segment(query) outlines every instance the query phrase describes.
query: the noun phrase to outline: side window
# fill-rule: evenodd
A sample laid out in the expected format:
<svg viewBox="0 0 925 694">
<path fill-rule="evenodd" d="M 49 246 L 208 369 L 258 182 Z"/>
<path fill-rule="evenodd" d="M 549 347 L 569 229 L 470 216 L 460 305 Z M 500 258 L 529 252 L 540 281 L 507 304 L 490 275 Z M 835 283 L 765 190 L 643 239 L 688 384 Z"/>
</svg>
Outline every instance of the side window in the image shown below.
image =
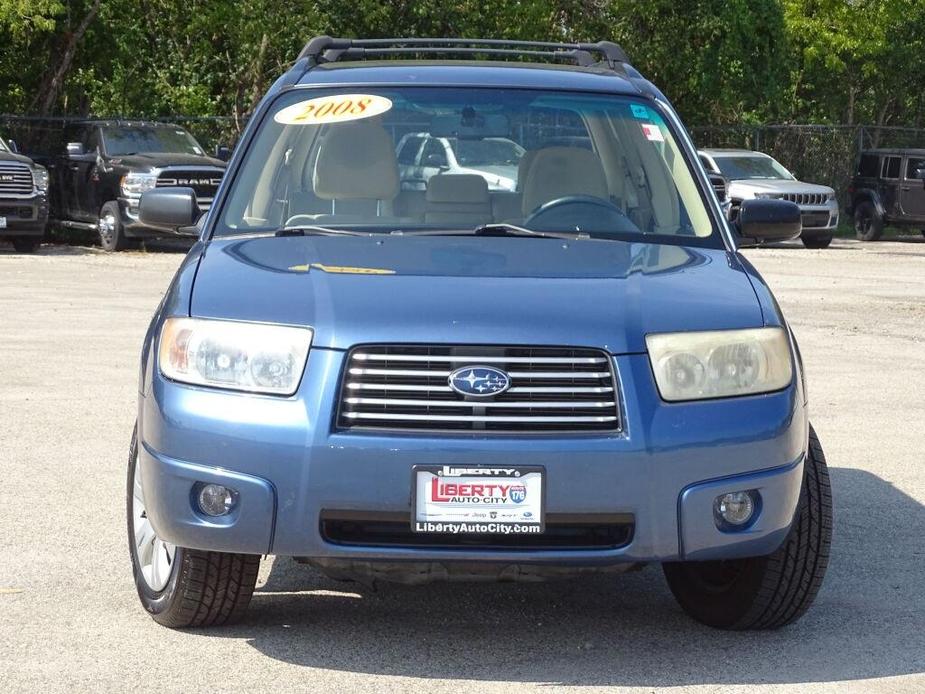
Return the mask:
<svg viewBox="0 0 925 694">
<path fill-rule="evenodd" d="M 884 161 L 882 171 L 882 177 L 888 179 L 897 179 L 900 177 L 901 159 L 900 157 L 891 156 L 884 158 Z"/>
<path fill-rule="evenodd" d="M 858 175 L 864 177 L 869 177 L 876 178 L 878 175 L 879 163 L 879 159 L 877 155 L 869 154 L 865 154 L 861 156 L 858 168 Z"/>
<path fill-rule="evenodd" d="M 920 180 L 925 178 L 925 158 L 910 158 L 907 160 L 907 164 L 905 178 L 908 180 Z"/>
<path fill-rule="evenodd" d="M 429 139 L 424 148 L 421 162 L 423 166 L 434 167 L 442 167 L 448 164 L 445 150 L 443 145 L 438 139 Z"/>
<path fill-rule="evenodd" d="M 397 157 L 399 164 L 408 165 L 413 165 L 422 140 L 420 137 L 410 137 L 405 142 L 398 154 Z"/>
<path fill-rule="evenodd" d="M 99 144 L 98 129 L 94 127 L 84 128 L 81 139 L 86 153 L 96 153 Z"/>
</svg>

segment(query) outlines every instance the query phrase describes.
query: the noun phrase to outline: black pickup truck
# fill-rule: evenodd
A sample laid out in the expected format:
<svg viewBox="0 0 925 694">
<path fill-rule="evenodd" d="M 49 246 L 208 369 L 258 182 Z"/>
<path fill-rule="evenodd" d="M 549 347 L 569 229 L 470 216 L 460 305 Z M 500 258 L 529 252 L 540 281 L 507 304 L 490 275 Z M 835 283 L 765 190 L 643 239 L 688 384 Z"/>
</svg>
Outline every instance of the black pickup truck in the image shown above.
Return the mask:
<svg viewBox="0 0 925 694">
<path fill-rule="evenodd" d="M 11 241 L 18 252 L 33 252 L 43 239 L 48 217 L 48 172 L 44 167 L 35 163 L 29 158 L 18 153 L 14 142 L 7 142 L 0 138 L 0 239 Z"/>
<path fill-rule="evenodd" d="M 169 235 L 168 230 L 146 227 L 139 221 L 138 206 L 142 193 L 154 188 L 171 187 L 189 187 L 195 191 L 200 208 L 204 211 L 209 208 L 225 170 L 226 147 L 216 148 L 216 157 L 209 156 L 191 134 L 177 125 L 142 121 L 88 120 L 69 124 L 65 132 L 66 149 L 54 161 L 54 180 L 52 188 L 52 216 L 63 227 L 98 231 L 101 247 L 108 251 L 122 250 L 138 239 Z"/>
</svg>

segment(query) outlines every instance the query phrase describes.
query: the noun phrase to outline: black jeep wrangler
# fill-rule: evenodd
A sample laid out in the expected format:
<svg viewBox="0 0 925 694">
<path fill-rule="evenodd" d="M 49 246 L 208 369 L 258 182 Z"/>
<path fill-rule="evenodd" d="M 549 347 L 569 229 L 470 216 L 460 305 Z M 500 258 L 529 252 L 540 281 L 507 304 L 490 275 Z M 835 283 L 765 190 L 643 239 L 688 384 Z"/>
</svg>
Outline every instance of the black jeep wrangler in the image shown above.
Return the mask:
<svg viewBox="0 0 925 694">
<path fill-rule="evenodd" d="M 56 158 L 52 203 L 53 217 L 63 227 L 98 231 L 101 245 L 107 251 L 123 250 L 135 239 L 172 235 L 170 230 L 144 226 L 139 219 L 139 201 L 144 191 L 165 187 L 188 187 L 194 190 L 201 211 L 208 209 L 224 173 L 227 148 L 216 147 L 216 157 L 210 157 L 190 133 L 177 125 L 149 122 L 102 120 L 89 120 L 70 124 L 65 132 L 66 150 Z"/>
<path fill-rule="evenodd" d="M 880 238 L 886 225 L 920 228 L 925 236 L 925 149 L 878 149 L 862 151 L 856 173 L 848 190 L 849 194 L 847 212 L 853 217 L 857 238 L 864 241 L 874 241 Z"/>
<path fill-rule="evenodd" d="M 14 142 L 6 142 L 0 137 L 0 239 L 11 241 L 17 252 L 33 252 L 43 239 L 48 217 L 48 172 L 44 167 L 33 162 L 30 158 L 19 154 Z"/>
</svg>

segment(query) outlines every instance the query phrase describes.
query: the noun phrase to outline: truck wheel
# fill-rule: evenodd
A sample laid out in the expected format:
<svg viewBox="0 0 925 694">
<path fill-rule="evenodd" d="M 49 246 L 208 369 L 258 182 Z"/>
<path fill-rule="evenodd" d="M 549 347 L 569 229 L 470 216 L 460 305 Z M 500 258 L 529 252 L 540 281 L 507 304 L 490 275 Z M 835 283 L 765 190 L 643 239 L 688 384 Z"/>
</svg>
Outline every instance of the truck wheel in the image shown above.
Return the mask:
<svg viewBox="0 0 925 694">
<path fill-rule="evenodd" d="M 141 476 L 137 472 L 137 426 L 132 438 L 128 464 L 127 501 L 128 539 L 136 589 L 142 604 L 156 622 L 172 628 L 213 626 L 232 623 L 242 618 L 251 599 L 258 575 L 260 556 L 200 551 L 178 547 L 158 538 L 146 514 Z"/>
<path fill-rule="evenodd" d="M 805 248 L 810 249 L 824 249 L 830 246 L 834 236 L 827 236 L 825 237 L 802 237 L 801 239 Z"/>
<path fill-rule="evenodd" d="M 828 563 L 832 532 L 832 498 L 825 457 L 815 432 L 810 428 L 808 453 L 804 466 L 803 484 L 797 510 L 789 534 L 780 548 L 769 556 L 722 561 L 664 563 L 663 568 L 670 588 L 683 609 L 695 619 L 709 626 L 727 630 L 775 629 L 798 620 L 811 605 L 821 585 Z"/>
<path fill-rule="evenodd" d="M 40 245 L 41 239 L 36 237 L 12 238 L 12 244 L 17 253 L 33 253 L 38 247 Z"/>
<path fill-rule="evenodd" d="M 111 252 L 124 250 L 129 245 L 124 233 L 118 203 L 114 202 L 106 202 L 101 209 L 98 224 L 98 229 L 101 247 L 106 251 Z"/>
<path fill-rule="evenodd" d="M 884 222 L 874 206 L 870 201 L 864 201 L 859 204 L 856 209 L 854 215 L 854 223 L 857 239 L 864 241 L 875 241 L 881 238 L 883 231 Z"/>
</svg>

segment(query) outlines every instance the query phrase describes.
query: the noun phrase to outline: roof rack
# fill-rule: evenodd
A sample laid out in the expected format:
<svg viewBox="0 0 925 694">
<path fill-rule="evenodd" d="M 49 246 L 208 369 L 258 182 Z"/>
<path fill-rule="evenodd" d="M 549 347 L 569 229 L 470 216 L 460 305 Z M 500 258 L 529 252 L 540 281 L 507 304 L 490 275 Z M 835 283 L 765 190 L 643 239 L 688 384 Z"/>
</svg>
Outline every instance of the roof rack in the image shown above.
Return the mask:
<svg viewBox="0 0 925 694">
<path fill-rule="evenodd" d="M 593 59 L 595 53 L 603 57 L 603 63 L 615 70 L 630 62 L 620 45 L 605 40 L 595 43 L 563 43 L 498 39 L 420 38 L 393 38 L 371 39 L 334 38 L 326 36 L 318 36 L 311 39 L 299 54 L 298 59 L 307 58 L 311 64 L 407 54 L 472 55 L 535 57 L 572 62 L 580 66 L 600 65 L 601 61 Z"/>
</svg>

